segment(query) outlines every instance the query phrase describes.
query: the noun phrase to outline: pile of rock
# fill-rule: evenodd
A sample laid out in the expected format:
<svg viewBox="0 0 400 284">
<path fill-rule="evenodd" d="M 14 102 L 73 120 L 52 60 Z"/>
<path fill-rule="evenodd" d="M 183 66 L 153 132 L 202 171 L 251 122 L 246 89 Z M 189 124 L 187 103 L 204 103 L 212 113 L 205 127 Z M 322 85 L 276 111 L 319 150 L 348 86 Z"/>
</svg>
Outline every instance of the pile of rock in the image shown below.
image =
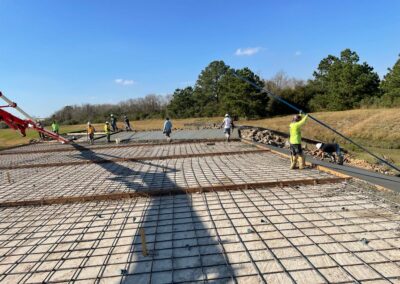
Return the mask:
<svg viewBox="0 0 400 284">
<path fill-rule="evenodd" d="M 252 129 L 245 129 L 241 130 L 241 134 L 242 138 L 250 140 L 257 142 L 274 146 L 282 148 L 286 147 L 287 149 L 289 146 L 288 142 L 287 144 L 287 139 L 281 136 L 275 134 L 268 130 L 261 130 L 254 128 L 250 128 Z"/>
<path fill-rule="evenodd" d="M 348 155 L 346 163 L 356 167 L 362 168 L 376 172 L 388 175 L 396 175 L 396 173 L 387 167 L 387 166 L 376 163 L 370 163 L 364 160 L 357 159 L 353 157 L 350 155 Z"/>
</svg>

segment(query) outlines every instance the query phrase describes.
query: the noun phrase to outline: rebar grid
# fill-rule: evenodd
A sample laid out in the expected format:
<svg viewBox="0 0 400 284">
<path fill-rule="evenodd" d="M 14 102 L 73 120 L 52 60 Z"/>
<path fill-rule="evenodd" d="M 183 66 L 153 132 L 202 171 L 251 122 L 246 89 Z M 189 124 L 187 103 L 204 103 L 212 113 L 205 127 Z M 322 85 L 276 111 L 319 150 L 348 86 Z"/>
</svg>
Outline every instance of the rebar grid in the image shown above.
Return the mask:
<svg viewBox="0 0 400 284">
<path fill-rule="evenodd" d="M 307 274 L 307 280 L 315 283 L 323 280 L 322 275 L 330 282 L 345 283 L 385 280 L 389 283 L 400 277 L 398 267 L 400 259 L 398 237 L 395 232 L 386 228 L 398 223 L 399 217 L 386 210 L 384 220 L 374 221 L 381 226 L 357 232 L 341 230 L 347 226 L 343 221 L 343 213 L 372 212 L 379 208 L 366 199 L 360 199 L 358 195 L 332 195 L 331 191 L 341 187 L 337 185 L 319 186 L 308 186 L 207 193 L 110 202 L 50 206 L 35 208 L 2 209 L 1 236 L 0 281 L 18 280 L 22 283 L 63 282 L 73 279 L 97 282 L 101 279 L 109 283 L 135 279 L 153 279 L 152 283 L 169 273 L 174 282 L 195 281 L 241 281 L 242 277 L 269 282 L 288 281 L 304 282 Z M 374 239 L 370 239 L 370 245 L 361 245 L 361 249 L 353 244 L 362 232 L 375 234 L 388 245 L 381 248 L 372 248 Z M 142 256 L 140 240 L 135 237 L 140 226 L 144 226 L 151 254 L 148 258 Z M 361 226 L 371 223 L 371 217 L 347 217 L 353 226 Z M 376 253 L 386 255 L 389 259 L 367 254 Z M 185 272 L 191 272 L 201 278 L 193 279 Z M 333 228 L 339 228 L 338 232 L 328 233 Z M 163 264 L 172 262 L 172 268 Z M 367 271 L 362 275 L 358 272 L 362 269 Z M 386 267 L 396 268 L 388 272 Z M 345 207 L 351 211 L 345 211 L 340 208 Z M 18 224 L 22 219 L 26 223 Z"/>
<path fill-rule="evenodd" d="M 221 149 L 234 151 L 243 150 L 243 143 L 217 143 L 210 145 L 195 143 L 179 143 L 156 147 L 140 146 L 78 148 L 74 151 L 52 152 L 47 155 L 30 154 L 18 155 L 18 163 L 39 163 L 57 161 L 64 156 L 73 161 L 88 160 L 116 159 L 130 155 L 137 157 L 170 157 L 165 159 L 90 165 L 63 166 L 52 168 L 9 170 L 0 186 L 0 200 L 27 200 L 47 198 L 84 197 L 104 194 L 137 192 L 142 193 L 160 191 L 170 194 L 177 187 L 186 194 L 72 204 L 14 208 L 0 208 L 0 283 L 53 283 L 72 282 L 103 283 L 286 283 L 353 283 L 361 281 L 395 283 L 400 277 L 399 215 L 383 204 L 375 204 L 363 192 L 347 191 L 348 183 L 309 186 L 301 185 L 301 181 L 335 180 L 331 175 L 316 170 L 288 171 L 288 160 L 269 153 L 245 154 L 199 157 L 204 154 L 223 153 Z M 148 255 L 144 257 L 141 239 L 138 233 L 141 228 L 145 231 Z M 170 159 L 177 155 L 198 155 L 190 158 Z M 262 183 L 276 186 L 272 188 L 259 188 Z M 291 186 L 284 185 L 285 180 L 296 182 Z M 189 193 L 191 188 L 199 189 L 199 193 Z"/>
<path fill-rule="evenodd" d="M 220 156 L 226 156 L 244 154 L 248 154 L 265 152 L 269 150 L 253 149 L 251 150 L 237 151 L 233 152 L 231 151 L 219 152 L 199 153 L 193 154 L 175 155 L 171 155 L 165 156 L 161 155 L 152 157 L 153 156 L 140 156 L 134 157 L 116 158 L 106 159 L 98 157 L 97 159 L 87 159 L 79 161 L 65 162 L 54 163 L 32 164 L 33 165 L 26 164 L 16 165 L 12 166 L 0 167 L 0 170 L 22 169 L 27 168 L 27 169 L 36 168 L 44 168 L 65 166 L 74 165 L 97 164 L 113 163 L 120 162 L 131 162 L 150 161 L 155 160 L 176 159 L 197 157 Z"/>
<path fill-rule="evenodd" d="M 141 146 L 131 147 L 124 147 L 120 146 L 112 148 L 92 148 L 94 149 L 83 147 L 73 148 L 65 152 L 24 153 L 3 155 L 0 161 L 0 169 L 29 167 L 59 166 L 65 164 L 92 162 L 113 161 L 117 161 L 122 159 L 147 158 L 169 157 L 212 154 L 213 153 L 224 153 L 228 154 L 246 151 L 256 150 L 257 148 L 253 146 L 238 142 L 225 143 L 223 142 L 217 142 L 215 143 L 195 143 L 173 144 L 160 145 L 156 147 L 152 147 L 148 144 Z"/>
<path fill-rule="evenodd" d="M 101 207 L 107 208 L 108 204 L 104 203 L 98 208 L 95 206 L 91 206 L 96 208 L 96 213 L 88 216 L 80 215 L 82 212 L 73 207 L 75 210 L 70 209 L 77 217 L 74 218 L 72 223 L 70 223 L 70 227 L 63 232 L 60 230 L 60 226 L 65 225 L 65 222 L 60 221 L 55 229 L 51 229 L 41 240 L 46 240 L 45 236 L 46 237 L 51 238 L 53 234 L 56 235 L 60 235 L 59 240 L 54 243 L 52 247 L 48 247 L 48 252 L 44 253 L 44 255 L 37 259 L 35 259 L 35 262 L 45 262 L 46 255 L 50 255 L 54 252 L 49 253 L 52 249 L 56 250 L 57 248 L 57 253 L 61 253 L 61 257 L 60 255 L 57 266 L 53 266 L 51 270 L 45 270 L 47 275 L 46 279 L 44 278 L 44 283 L 50 277 L 52 273 L 57 273 L 60 269 L 65 261 L 70 258 L 70 253 L 78 252 L 82 249 L 76 249 L 77 246 L 79 246 L 79 242 L 85 237 L 85 233 L 91 233 L 88 231 L 97 226 L 93 226 L 93 222 L 98 218 L 103 218 L 101 213 L 105 211 Z M 87 226 L 82 226 L 80 222 L 83 217 L 90 218 L 89 222 L 83 223 Z M 104 226 L 101 226 L 103 230 L 97 231 L 104 235 L 108 226 L 108 225 Z M 67 249 L 60 249 L 54 246 L 62 246 L 64 245 L 71 246 Z M 77 232 L 72 234 L 67 234 L 73 230 L 75 230 L 79 223 L 80 225 Z M 61 240 L 66 237 L 72 238 L 72 240 L 65 242 Z M 23 240 L 32 243 L 32 239 L 28 237 Z M 20 257 L 23 258 L 28 255 L 25 253 Z M 24 274 L 25 278 L 31 276 L 28 274 Z M 18 281 L 25 281 L 23 277 L 22 279 L 18 279 Z M 21 262 L 21 259 L 16 262 L 17 264 Z M 43 228 L 43 225 L 38 227 L 39 228 Z M 94 249 L 94 243 L 91 248 Z M 6 281 L 12 281 L 7 278 Z M 118 210 L 117 206 L 114 210 Z M 113 219 L 109 218 L 109 222 Z M 80 264 L 78 268 L 82 268 Z M 38 269 L 39 273 L 42 269 Z M 31 282 L 27 280 L 27 283 Z M 33 249 L 38 246 L 36 245 Z M 111 238 L 114 240 L 116 238 Z M 99 237 L 96 238 L 99 240 Z M 17 279 L 13 279 L 13 281 Z"/>
<path fill-rule="evenodd" d="M 373 219 L 375 218 L 369 218 L 369 222 L 368 226 L 363 224 L 361 227 L 365 231 L 356 235 L 360 235 L 365 234 L 365 237 L 368 237 L 368 242 L 363 244 L 362 246 L 367 246 L 370 250 L 375 252 L 378 254 L 388 262 L 389 262 L 400 271 L 400 264 L 393 261 L 380 251 L 369 245 L 369 241 L 371 241 L 371 236 L 377 237 L 380 240 L 385 243 L 390 247 L 394 249 L 399 249 L 392 244 L 388 243 L 385 238 L 382 238 L 379 234 L 378 236 L 374 234 L 370 235 L 373 231 L 367 227 L 373 224 L 380 228 L 385 232 L 388 227 L 380 226 L 379 222 L 375 222 Z M 350 251 L 347 246 L 342 246 L 344 247 L 358 259 L 364 263 L 362 264 L 368 265 L 371 269 L 377 273 L 383 278 L 387 280 L 387 278 L 373 267 L 364 262 L 357 254 Z M 348 221 L 353 226 L 359 225 L 356 223 L 344 213 L 339 213 L 343 219 L 341 221 L 345 222 Z M 340 232 L 345 234 L 348 233 L 343 227 L 346 227 L 342 225 L 338 225 L 324 218 L 324 222 L 325 221 L 338 228 Z M 362 237 L 352 239 L 357 243 L 354 245 L 356 248 L 362 238 Z M 316 198 L 309 197 L 306 193 L 306 198 L 310 198 L 312 200 L 317 201 Z M 287 194 L 292 197 L 296 200 L 298 200 L 289 193 Z M 314 211 L 317 215 L 323 217 L 319 213 Z M 357 204 L 350 202 L 352 205 L 357 206 Z M 376 213 L 376 210 L 370 213 Z M 394 233 L 393 236 L 397 236 Z M 384 217 L 383 219 L 388 220 Z M 295 208 L 296 213 L 298 213 Z"/>
<path fill-rule="evenodd" d="M 349 276 L 347 280 L 351 279 L 358 282 L 357 277 L 353 275 L 346 270 L 335 260 L 328 254 L 326 249 L 325 249 L 306 234 L 302 234 L 307 240 L 312 242 L 312 245 L 314 245 L 320 250 L 327 255 L 332 263 L 335 263 L 335 265 L 329 266 L 324 268 L 335 268 L 339 267 L 340 271 L 343 272 Z M 332 278 L 331 279 L 327 279 L 322 272 L 318 270 L 316 266 L 303 254 L 301 250 L 294 245 L 284 234 L 282 234 L 294 250 L 299 253 L 301 258 L 305 260 L 312 266 L 313 270 L 317 272 L 323 279 L 324 282 L 332 282 L 336 280 Z M 329 244 L 334 244 L 335 246 L 339 245 L 336 240 L 331 237 L 323 230 L 324 226 L 317 227 L 325 234 L 321 235 L 334 240 Z M 284 218 L 288 223 L 294 227 L 293 232 L 297 229 L 301 231 L 305 227 L 296 227 L 293 222 L 281 215 L 280 217 Z M 385 279 L 389 281 L 386 277 L 371 267 L 374 271 L 378 273 L 378 277 L 375 279 L 369 279 L 374 280 Z M 367 265 L 361 258 L 357 257 L 363 264 Z M 295 208 L 293 210 L 295 214 L 300 214 Z M 347 249 L 346 252 L 355 255 L 353 252 Z M 320 216 L 319 211 L 313 211 L 314 212 Z M 297 201 L 301 204 L 301 202 L 295 198 L 293 199 Z M 247 199 L 253 203 L 253 201 L 249 198 Z M 273 205 L 270 205 L 275 209 L 277 208 Z M 344 235 L 348 233 L 343 230 Z M 325 218 L 323 219 L 328 222 L 330 222 Z M 307 207 L 311 210 L 314 208 Z M 325 240 L 324 244 L 328 243 Z M 267 219 L 269 217 L 264 215 Z M 290 193 L 289 195 L 293 197 Z M 330 223 L 334 225 L 331 221 Z M 283 188 L 280 189 L 284 190 Z M 299 237 L 299 235 L 296 236 Z"/>
<path fill-rule="evenodd" d="M 209 187 L 224 185 L 265 183 L 272 182 L 306 180 L 315 181 L 332 178 L 332 175 L 312 169 L 304 171 L 287 171 L 288 160 L 267 152 L 262 153 L 244 154 L 229 156 L 200 157 L 176 159 L 98 164 L 94 164 L 74 166 L 64 166 L 52 168 L 42 168 L 35 172 L 27 168 L 26 177 L 22 169 L 8 171 L 11 179 L 17 178 L 16 173 L 25 177 L 12 183 L 4 182 L 0 185 L 0 202 L 11 201 L 38 200 L 50 197 L 88 196 L 116 192 L 143 192 L 157 190 L 164 190 Z M 184 167 L 187 171 L 181 171 Z M 265 163 L 266 159 L 270 163 Z"/>
</svg>

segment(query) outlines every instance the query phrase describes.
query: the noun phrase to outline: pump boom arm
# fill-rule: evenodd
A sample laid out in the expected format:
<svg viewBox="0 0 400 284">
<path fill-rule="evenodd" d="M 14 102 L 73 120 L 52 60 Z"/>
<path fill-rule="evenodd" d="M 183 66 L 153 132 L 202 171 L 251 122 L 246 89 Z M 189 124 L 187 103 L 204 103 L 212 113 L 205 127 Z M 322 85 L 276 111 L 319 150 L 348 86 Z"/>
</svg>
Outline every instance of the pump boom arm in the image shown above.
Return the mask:
<svg viewBox="0 0 400 284">
<path fill-rule="evenodd" d="M 46 130 L 42 127 L 39 127 L 36 121 L 28 114 L 19 107 L 18 107 L 16 103 L 11 101 L 0 92 L 0 97 L 9 105 L 0 106 L 0 121 L 4 121 L 10 128 L 20 131 L 23 136 L 26 136 L 26 128 L 32 128 L 41 133 L 58 141 L 62 143 L 69 143 L 69 141 L 63 137 L 51 131 Z M 7 107 L 10 107 L 15 109 L 26 117 L 26 119 L 22 119 L 4 110 L 2 110 Z"/>
</svg>

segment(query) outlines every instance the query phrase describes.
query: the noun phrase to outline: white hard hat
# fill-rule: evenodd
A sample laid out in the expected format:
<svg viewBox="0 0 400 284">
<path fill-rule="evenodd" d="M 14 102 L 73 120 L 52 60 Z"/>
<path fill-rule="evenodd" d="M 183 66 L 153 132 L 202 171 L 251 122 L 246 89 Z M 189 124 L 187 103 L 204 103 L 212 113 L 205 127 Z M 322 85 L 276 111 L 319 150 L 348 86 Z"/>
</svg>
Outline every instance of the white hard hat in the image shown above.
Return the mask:
<svg viewBox="0 0 400 284">
<path fill-rule="evenodd" d="M 322 143 L 317 143 L 316 146 L 317 149 L 320 149 L 322 147 Z"/>
<path fill-rule="evenodd" d="M 107 121 L 104 123 L 109 124 L 109 122 Z"/>
<path fill-rule="evenodd" d="M 229 114 L 225 114 L 225 117 L 229 117 Z"/>
<path fill-rule="evenodd" d="M 91 122 L 90 121 L 86 124 L 91 125 Z"/>
</svg>

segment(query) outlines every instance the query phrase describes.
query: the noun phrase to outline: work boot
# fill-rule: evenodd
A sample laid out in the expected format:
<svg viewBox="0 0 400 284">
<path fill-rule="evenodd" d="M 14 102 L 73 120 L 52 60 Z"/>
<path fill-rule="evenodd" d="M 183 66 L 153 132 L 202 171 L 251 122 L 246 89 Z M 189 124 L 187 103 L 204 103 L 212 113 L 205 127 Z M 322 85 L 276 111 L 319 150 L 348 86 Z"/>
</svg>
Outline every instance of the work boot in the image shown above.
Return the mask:
<svg viewBox="0 0 400 284">
<path fill-rule="evenodd" d="M 344 161 L 344 158 L 342 154 L 341 153 L 338 157 L 338 163 L 339 165 L 343 165 Z"/>
<path fill-rule="evenodd" d="M 295 156 L 291 156 L 291 162 L 290 169 L 295 169 L 296 167 L 298 157 L 297 155 Z"/>
<path fill-rule="evenodd" d="M 305 168 L 305 159 L 304 155 L 300 155 L 299 158 L 299 169 L 301 170 Z"/>
</svg>

